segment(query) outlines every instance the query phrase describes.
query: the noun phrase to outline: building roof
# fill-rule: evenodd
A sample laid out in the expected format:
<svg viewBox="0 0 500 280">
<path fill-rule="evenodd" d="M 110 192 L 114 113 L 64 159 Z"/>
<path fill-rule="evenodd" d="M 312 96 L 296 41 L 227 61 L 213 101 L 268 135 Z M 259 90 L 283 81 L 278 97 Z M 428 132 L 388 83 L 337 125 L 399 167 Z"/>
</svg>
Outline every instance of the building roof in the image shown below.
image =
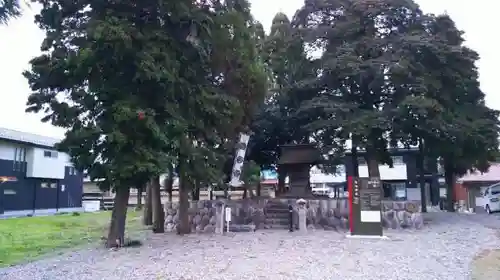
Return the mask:
<svg viewBox="0 0 500 280">
<path fill-rule="evenodd" d="M 38 135 L 19 131 L 5 128 L 0 128 L 0 140 L 5 140 L 34 145 L 39 146 L 50 147 L 54 147 L 56 143 L 60 142 L 61 139 Z"/>
<path fill-rule="evenodd" d="M 460 182 L 496 182 L 500 181 L 500 163 L 492 163 L 489 168 L 488 172 L 482 173 L 477 171 L 472 173 L 467 174 L 457 180 Z"/>
<path fill-rule="evenodd" d="M 281 145 L 281 155 L 278 162 L 280 164 L 314 164 L 319 162 L 322 160 L 320 151 L 312 144 L 296 144 L 292 145 Z"/>
</svg>

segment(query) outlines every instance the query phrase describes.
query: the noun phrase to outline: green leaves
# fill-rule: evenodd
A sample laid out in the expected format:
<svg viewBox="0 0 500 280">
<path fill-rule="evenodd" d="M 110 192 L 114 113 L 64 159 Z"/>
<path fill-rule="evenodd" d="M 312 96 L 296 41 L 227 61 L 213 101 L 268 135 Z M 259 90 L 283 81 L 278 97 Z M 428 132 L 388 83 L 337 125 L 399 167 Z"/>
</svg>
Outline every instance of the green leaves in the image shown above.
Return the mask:
<svg viewBox="0 0 500 280">
<path fill-rule="evenodd" d="M 77 167 L 88 172 L 92 179 L 99 178 L 105 179 L 104 184 L 114 187 L 143 185 L 140 181 L 159 175 L 181 160 L 185 161 L 183 174 L 189 174 L 191 179 L 208 183 L 220 180 L 220 165 L 226 155 L 218 150 L 227 139 L 239 129 L 248 125 L 257 105 L 262 102 L 267 89 L 267 78 L 257 48 L 258 35 L 246 1 L 229 2 L 197 3 L 190 1 L 155 1 L 108 3 L 85 0 L 74 2 L 58 0 L 40 1 L 43 7 L 36 20 L 40 27 L 46 31 L 46 38 L 42 44 L 43 54 L 31 61 L 31 69 L 25 73 L 33 92 L 28 100 L 27 111 L 45 113 L 44 120 L 67 129 L 66 137 L 58 146 L 70 154 Z M 138 112 L 144 112 L 144 118 L 138 118 Z"/>
<path fill-rule="evenodd" d="M 2 0 L 2 2 L 0 2 L 0 24 L 7 24 L 10 19 L 18 17 L 21 15 L 21 11 L 20 4 L 19 0 Z"/>
</svg>

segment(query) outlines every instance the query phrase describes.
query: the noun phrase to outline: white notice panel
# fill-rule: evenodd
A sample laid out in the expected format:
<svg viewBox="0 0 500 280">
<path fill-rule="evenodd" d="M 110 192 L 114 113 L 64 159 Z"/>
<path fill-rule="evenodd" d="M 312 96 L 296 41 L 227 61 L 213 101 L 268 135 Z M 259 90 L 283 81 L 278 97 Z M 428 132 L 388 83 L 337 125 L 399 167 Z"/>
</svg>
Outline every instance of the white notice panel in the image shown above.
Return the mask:
<svg viewBox="0 0 500 280">
<path fill-rule="evenodd" d="M 227 222 L 230 222 L 231 220 L 231 208 L 227 207 L 225 209 L 225 218 Z"/>
<path fill-rule="evenodd" d="M 361 211 L 360 216 L 361 223 L 362 222 L 381 222 L 381 212 L 379 211 Z"/>
</svg>

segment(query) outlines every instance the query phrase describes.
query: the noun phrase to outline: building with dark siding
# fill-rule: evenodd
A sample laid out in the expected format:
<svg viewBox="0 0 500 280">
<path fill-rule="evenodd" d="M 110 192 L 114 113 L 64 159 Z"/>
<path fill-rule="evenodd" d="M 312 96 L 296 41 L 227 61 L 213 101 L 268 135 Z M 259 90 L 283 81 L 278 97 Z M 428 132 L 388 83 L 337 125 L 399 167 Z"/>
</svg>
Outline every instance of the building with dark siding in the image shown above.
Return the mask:
<svg viewBox="0 0 500 280">
<path fill-rule="evenodd" d="M 424 160 L 423 172 L 420 171 L 418 163 L 419 152 L 417 148 L 412 148 L 408 149 L 402 148 L 390 150 L 393 163 L 392 167 L 385 165 L 379 165 L 380 176 L 383 183 L 384 199 L 401 200 L 421 200 L 420 174 L 424 174 L 424 189 L 427 205 L 435 205 L 439 202 L 441 184 L 439 182 L 438 164 L 436 159 L 426 158 Z M 363 151 L 358 151 L 359 177 L 368 177 L 368 168 L 365 160 Z M 354 173 L 351 154 L 347 153 L 345 161 L 346 176 L 352 176 Z"/>
<path fill-rule="evenodd" d="M 379 165 L 380 176 L 383 183 L 384 199 L 393 200 L 408 200 L 417 201 L 421 200 L 420 179 L 420 171 L 418 165 L 418 158 L 419 152 L 417 148 L 413 148 L 407 149 L 402 148 L 390 150 L 393 163 L 392 167 L 385 165 Z M 323 188 L 327 187 L 336 188 L 343 188 L 347 191 L 346 179 L 354 174 L 352 155 L 348 151 L 343 160 L 344 164 L 337 166 L 337 174 L 326 174 L 316 167 L 312 167 L 310 180 L 313 188 Z M 425 181 L 424 190 L 426 194 L 427 205 L 436 205 L 446 188 L 440 182 L 444 180 L 438 170 L 438 165 L 435 159 L 426 158 L 424 161 L 424 168 L 423 172 Z M 360 177 L 368 177 L 368 169 L 363 151 L 358 151 L 358 172 Z"/>
<path fill-rule="evenodd" d="M 54 145 L 61 140 L 8 129 L 0 128 L 0 217 L 53 214 L 59 212 L 82 211 L 82 199 L 83 177 L 73 166 L 68 155 L 54 149 Z"/>
</svg>

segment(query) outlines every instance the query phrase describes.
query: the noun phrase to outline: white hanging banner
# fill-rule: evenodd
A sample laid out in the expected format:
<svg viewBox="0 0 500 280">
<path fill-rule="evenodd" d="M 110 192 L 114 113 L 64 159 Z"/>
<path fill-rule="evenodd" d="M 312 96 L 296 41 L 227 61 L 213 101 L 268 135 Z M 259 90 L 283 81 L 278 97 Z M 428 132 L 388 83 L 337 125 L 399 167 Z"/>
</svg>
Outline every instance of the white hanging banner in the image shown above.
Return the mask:
<svg viewBox="0 0 500 280">
<path fill-rule="evenodd" d="M 233 186 L 234 187 L 238 187 L 242 185 L 242 183 L 240 180 L 246 152 L 250 136 L 249 134 L 241 133 L 240 134 L 239 142 L 236 145 L 236 149 L 234 161 L 231 175 L 231 179 L 229 183 L 229 185 Z"/>
</svg>

